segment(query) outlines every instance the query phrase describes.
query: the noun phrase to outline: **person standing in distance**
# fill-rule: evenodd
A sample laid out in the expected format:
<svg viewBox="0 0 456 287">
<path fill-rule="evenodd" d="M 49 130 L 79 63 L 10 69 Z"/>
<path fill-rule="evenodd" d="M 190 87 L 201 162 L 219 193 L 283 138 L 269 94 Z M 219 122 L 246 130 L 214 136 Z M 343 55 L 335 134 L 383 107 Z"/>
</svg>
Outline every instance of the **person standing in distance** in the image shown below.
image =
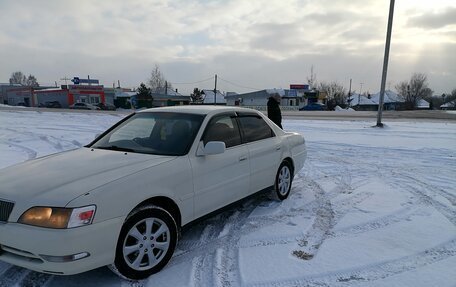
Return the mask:
<svg viewBox="0 0 456 287">
<path fill-rule="evenodd" d="M 268 117 L 270 119 L 278 126 L 282 129 L 282 123 L 281 125 L 282 120 L 281 111 L 279 106 L 281 99 L 281 97 L 277 92 L 270 97 L 267 103 L 267 107 Z"/>
</svg>

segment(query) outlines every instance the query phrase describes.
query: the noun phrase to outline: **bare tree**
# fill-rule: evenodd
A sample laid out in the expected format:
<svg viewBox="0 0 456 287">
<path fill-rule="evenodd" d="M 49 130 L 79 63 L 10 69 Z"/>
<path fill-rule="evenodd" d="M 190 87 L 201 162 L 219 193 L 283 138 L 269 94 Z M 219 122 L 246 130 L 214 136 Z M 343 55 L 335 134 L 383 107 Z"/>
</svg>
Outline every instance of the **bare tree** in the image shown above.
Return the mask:
<svg viewBox="0 0 456 287">
<path fill-rule="evenodd" d="M 10 84 L 16 84 L 25 85 L 26 81 L 27 80 L 25 75 L 22 72 L 18 71 L 17 71 L 12 73 L 10 78 L 9 80 Z"/>
<path fill-rule="evenodd" d="M 319 91 L 326 93 L 328 101 L 328 109 L 331 110 L 335 108 L 338 105 L 342 107 L 345 107 L 347 102 L 347 97 L 346 90 L 342 85 L 334 81 L 329 83 L 325 82 L 321 82 L 319 85 Z"/>
<path fill-rule="evenodd" d="M 154 68 L 151 73 L 151 76 L 148 81 L 150 89 L 151 89 L 152 93 L 166 93 L 166 90 L 172 89 L 172 87 L 171 83 L 167 82 L 163 74 L 160 70 L 158 64 L 155 64 Z"/>
<path fill-rule="evenodd" d="M 18 84 L 24 86 L 38 87 L 39 85 L 35 76 L 31 75 L 30 73 L 28 77 L 26 77 L 21 71 L 17 71 L 12 73 L 9 80 L 10 84 Z"/>
<path fill-rule="evenodd" d="M 432 96 L 433 91 L 428 87 L 427 78 L 426 74 L 420 73 L 414 73 L 411 78 L 409 82 L 403 81 L 397 84 L 395 87 L 397 91 L 403 98 L 405 102 L 405 109 L 411 110 L 416 108 L 420 100 Z"/>
<path fill-rule="evenodd" d="M 191 93 L 190 96 L 191 98 L 193 103 L 202 103 L 203 99 L 201 92 L 198 88 L 194 88 L 192 95 Z"/>
<path fill-rule="evenodd" d="M 30 74 L 27 79 L 26 81 L 26 85 L 29 86 L 34 87 L 38 87 L 39 85 L 37 81 L 36 77 Z"/>
</svg>

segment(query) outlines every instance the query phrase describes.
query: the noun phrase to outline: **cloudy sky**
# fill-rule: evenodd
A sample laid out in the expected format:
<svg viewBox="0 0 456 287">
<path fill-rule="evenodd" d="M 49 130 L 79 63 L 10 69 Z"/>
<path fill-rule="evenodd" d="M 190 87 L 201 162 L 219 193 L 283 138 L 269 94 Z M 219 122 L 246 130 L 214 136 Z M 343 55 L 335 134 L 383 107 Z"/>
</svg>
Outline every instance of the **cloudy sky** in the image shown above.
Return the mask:
<svg viewBox="0 0 456 287">
<path fill-rule="evenodd" d="M 35 75 L 41 84 L 63 84 L 62 78 L 75 76 L 97 78 L 107 87 L 120 80 L 123 87 L 135 87 L 147 80 L 154 65 L 158 64 L 166 79 L 183 93 L 188 93 L 195 87 L 213 89 L 215 73 L 219 76 L 218 87 L 223 91 L 245 92 L 267 88 L 288 88 L 290 84 L 307 83 L 312 64 L 318 81 L 337 81 L 348 89 L 350 77 L 353 81 L 352 90 L 378 92 L 380 86 L 389 4 L 388 0 L 150 0 L 71 1 L 64 0 L 0 0 L 0 82 L 7 82 L 12 72 L 17 71 Z M 439 95 L 456 88 L 456 1 L 452 0 L 396 0 L 387 86 L 393 89 L 397 82 L 409 79 L 414 72 L 427 73 L 430 87 Z"/>
</svg>

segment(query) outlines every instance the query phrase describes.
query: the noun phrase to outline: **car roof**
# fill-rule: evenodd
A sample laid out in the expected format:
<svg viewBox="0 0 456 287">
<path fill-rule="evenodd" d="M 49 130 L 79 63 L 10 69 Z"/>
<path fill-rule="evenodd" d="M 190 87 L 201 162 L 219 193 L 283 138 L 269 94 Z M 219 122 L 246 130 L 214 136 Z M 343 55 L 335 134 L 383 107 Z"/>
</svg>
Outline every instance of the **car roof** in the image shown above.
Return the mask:
<svg viewBox="0 0 456 287">
<path fill-rule="evenodd" d="M 180 106 L 164 107 L 154 108 L 138 111 L 141 113 L 146 112 L 169 112 L 184 113 L 197 114 L 206 115 L 214 113 L 225 112 L 252 112 L 256 113 L 257 111 L 252 109 L 236 107 L 226 106 L 219 106 L 191 105 L 186 106 Z"/>
</svg>

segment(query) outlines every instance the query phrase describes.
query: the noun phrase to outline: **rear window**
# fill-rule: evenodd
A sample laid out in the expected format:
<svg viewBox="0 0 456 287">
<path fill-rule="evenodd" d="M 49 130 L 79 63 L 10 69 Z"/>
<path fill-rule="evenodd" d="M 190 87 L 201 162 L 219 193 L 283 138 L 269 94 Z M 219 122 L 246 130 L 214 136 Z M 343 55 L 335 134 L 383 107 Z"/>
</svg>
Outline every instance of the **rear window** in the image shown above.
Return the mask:
<svg viewBox="0 0 456 287">
<path fill-rule="evenodd" d="M 231 115 L 223 115 L 221 116 L 217 116 L 212 119 L 208 125 L 204 134 L 203 139 L 204 144 L 210 141 L 220 141 L 224 142 L 227 148 L 233 147 L 241 144 L 241 139 L 239 129 L 235 117 Z"/>
<path fill-rule="evenodd" d="M 239 117 L 239 121 L 240 121 L 243 132 L 243 138 L 246 143 L 265 139 L 270 138 L 275 136 L 274 133 L 268 124 L 264 120 L 261 116 L 253 115 L 244 115 Z"/>
</svg>

